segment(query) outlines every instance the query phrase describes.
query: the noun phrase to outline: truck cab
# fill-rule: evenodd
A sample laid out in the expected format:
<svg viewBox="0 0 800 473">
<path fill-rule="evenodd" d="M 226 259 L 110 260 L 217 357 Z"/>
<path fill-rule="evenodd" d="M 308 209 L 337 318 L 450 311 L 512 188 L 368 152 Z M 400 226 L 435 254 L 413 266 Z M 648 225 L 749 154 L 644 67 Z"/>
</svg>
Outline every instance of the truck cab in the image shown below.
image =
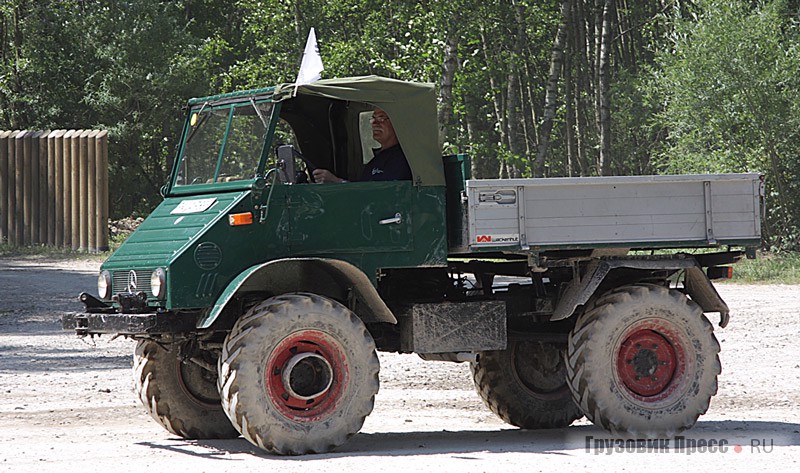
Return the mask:
<svg viewBox="0 0 800 473">
<path fill-rule="evenodd" d="M 173 311 L 201 317 L 200 326 L 206 329 L 218 317 L 220 296 L 231 299 L 224 291 L 246 293 L 230 283 L 276 287 L 276 293 L 289 289 L 319 291 L 321 282 L 287 280 L 286 274 L 308 279 L 321 268 L 330 273 L 346 272 L 359 280 L 355 297 L 362 293 L 365 279 L 375 286 L 383 268 L 400 267 L 443 267 L 447 264 L 446 193 L 443 161 L 438 149 L 434 88 L 431 84 L 416 84 L 375 77 L 321 81 L 301 87 L 282 86 L 193 99 L 189 101 L 181 142 L 169 183 L 163 187 L 164 200 L 134 234 L 101 267 L 99 305 L 110 305 L 140 313 Z M 410 181 L 362 182 L 319 185 L 310 183 L 309 173 L 316 168 L 328 169 L 344 179 L 356 181 L 377 144 L 371 137 L 369 121 L 374 107 L 384 108 L 392 122 L 414 178 Z M 386 307 L 373 297 L 361 295 L 365 318 L 392 320 Z M 330 288 L 337 297 L 348 289 Z"/>
</svg>

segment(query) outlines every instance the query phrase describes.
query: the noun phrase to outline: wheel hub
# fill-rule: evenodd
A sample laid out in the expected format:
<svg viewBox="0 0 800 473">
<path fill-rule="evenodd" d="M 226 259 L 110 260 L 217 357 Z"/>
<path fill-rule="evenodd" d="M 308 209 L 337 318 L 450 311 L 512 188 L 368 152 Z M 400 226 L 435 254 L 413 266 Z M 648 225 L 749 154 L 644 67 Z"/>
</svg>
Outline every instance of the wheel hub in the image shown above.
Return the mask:
<svg viewBox="0 0 800 473">
<path fill-rule="evenodd" d="M 267 360 L 265 374 L 266 387 L 271 401 L 281 413 L 292 420 L 301 421 L 318 421 L 333 412 L 341 400 L 341 395 L 349 377 L 345 356 L 337 342 L 326 333 L 314 330 L 304 330 L 290 335 L 280 342 Z"/>
<path fill-rule="evenodd" d="M 674 377 L 678 361 L 675 349 L 669 341 L 661 334 L 651 329 L 644 329 L 633 332 L 625 339 L 620 348 L 617 365 L 619 376 L 626 388 L 639 396 L 648 397 L 656 396 L 669 387 Z"/>
<path fill-rule="evenodd" d="M 514 374 L 525 387 L 538 398 L 545 399 L 556 399 L 563 397 L 563 393 L 567 391 L 565 367 L 560 347 L 550 344 L 535 342 L 522 342 L 516 344 L 513 349 Z"/>
<path fill-rule="evenodd" d="M 323 357 L 316 353 L 306 353 L 295 354 L 285 365 L 282 375 L 282 382 L 289 395 L 301 400 L 312 400 L 326 393 L 332 385 L 333 379 L 333 370 L 329 362 Z"/>
</svg>

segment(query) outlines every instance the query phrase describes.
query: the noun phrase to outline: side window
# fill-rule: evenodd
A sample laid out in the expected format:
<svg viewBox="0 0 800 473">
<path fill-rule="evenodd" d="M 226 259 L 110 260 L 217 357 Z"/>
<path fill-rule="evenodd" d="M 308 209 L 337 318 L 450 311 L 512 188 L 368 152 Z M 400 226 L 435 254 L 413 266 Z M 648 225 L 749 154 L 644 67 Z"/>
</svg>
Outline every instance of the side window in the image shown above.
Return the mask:
<svg viewBox="0 0 800 473">
<path fill-rule="evenodd" d="M 287 121 L 281 118 L 276 125 L 274 133 L 273 142 L 275 146 L 283 144 L 292 144 L 297 150 L 301 152 L 298 141 L 292 128 Z"/>
<path fill-rule="evenodd" d="M 276 125 L 273 137 L 273 147 L 267 161 L 267 170 L 278 166 L 277 161 L 278 157 L 276 153 L 278 147 L 282 145 L 292 145 L 299 154 L 303 153 L 296 135 L 290 124 L 285 120 L 281 118 Z M 307 182 L 310 175 L 307 164 L 296 153 L 293 158 L 295 175 L 288 177 L 295 183 L 303 183 Z"/>
<path fill-rule="evenodd" d="M 380 144 L 372 138 L 372 128 L 370 120 L 373 113 L 372 111 L 366 111 L 359 114 L 359 131 L 361 144 L 363 163 L 365 164 L 371 160 L 373 156 L 373 149 L 380 148 Z"/>
</svg>

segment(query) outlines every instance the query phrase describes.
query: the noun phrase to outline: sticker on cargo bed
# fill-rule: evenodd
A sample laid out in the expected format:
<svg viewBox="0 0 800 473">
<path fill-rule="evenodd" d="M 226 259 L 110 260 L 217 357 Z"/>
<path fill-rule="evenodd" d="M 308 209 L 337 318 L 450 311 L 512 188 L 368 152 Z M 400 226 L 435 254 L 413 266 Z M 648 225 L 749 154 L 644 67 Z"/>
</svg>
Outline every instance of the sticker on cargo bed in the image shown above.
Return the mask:
<svg viewBox="0 0 800 473">
<path fill-rule="evenodd" d="M 205 198 L 207 199 L 184 200 L 179 203 L 169 214 L 190 214 L 203 212 L 209 209 L 218 200 L 215 198 Z"/>
<path fill-rule="evenodd" d="M 494 234 L 492 235 L 477 235 L 476 243 L 481 244 L 483 243 L 488 244 L 498 244 L 519 243 L 519 234 Z"/>
</svg>

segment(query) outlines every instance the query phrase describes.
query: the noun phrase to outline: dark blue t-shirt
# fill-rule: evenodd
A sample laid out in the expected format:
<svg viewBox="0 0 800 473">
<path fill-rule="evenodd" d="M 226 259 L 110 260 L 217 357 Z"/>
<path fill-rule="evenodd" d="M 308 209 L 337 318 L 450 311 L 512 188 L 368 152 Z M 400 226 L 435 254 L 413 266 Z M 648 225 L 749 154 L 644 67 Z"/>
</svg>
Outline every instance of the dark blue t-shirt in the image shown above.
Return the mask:
<svg viewBox="0 0 800 473">
<path fill-rule="evenodd" d="M 378 151 L 373 158 L 366 165 L 361 176 L 360 181 L 382 181 L 405 180 L 412 180 L 412 174 L 410 168 L 403 152 L 399 144 L 386 149 Z"/>
</svg>

